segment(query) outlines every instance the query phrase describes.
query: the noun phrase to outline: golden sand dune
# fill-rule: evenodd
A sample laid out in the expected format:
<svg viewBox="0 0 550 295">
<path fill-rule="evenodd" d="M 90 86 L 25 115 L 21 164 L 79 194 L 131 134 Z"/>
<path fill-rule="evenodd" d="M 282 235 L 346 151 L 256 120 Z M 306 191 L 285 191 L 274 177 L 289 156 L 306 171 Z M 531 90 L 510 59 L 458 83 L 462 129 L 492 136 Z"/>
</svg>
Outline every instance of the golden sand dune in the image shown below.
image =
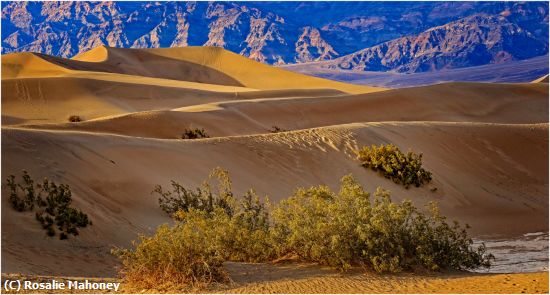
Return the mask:
<svg viewBox="0 0 550 295">
<path fill-rule="evenodd" d="M 54 75 L 61 75 L 71 72 L 68 69 L 49 62 L 41 57 L 43 55 L 27 52 L 23 52 L 21 53 L 15 53 L 2 55 L 2 68 L 1 66 L 2 79 L 10 78 L 27 77 L 47 76 Z"/>
<path fill-rule="evenodd" d="M 378 185 L 391 190 L 395 199 L 411 198 L 420 206 L 429 201 L 438 201 L 444 214 L 470 224 L 474 235 L 512 236 L 526 232 L 547 231 L 548 207 L 548 124 L 509 125 L 505 124 L 395 122 L 391 123 L 362 123 L 284 133 L 190 141 L 148 139 L 89 133 L 2 128 L 2 171 L 6 175 L 26 169 L 37 178 L 48 177 L 71 186 L 74 196 L 74 204 L 90 215 L 94 225 L 83 231 L 79 237 L 68 242 L 47 238 L 36 224 L 33 213 L 19 213 L 10 209 L 7 198 L 3 198 L 3 271 L 10 272 L 90 276 L 113 274 L 114 258 L 107 253 L 113 245 L 127 245 L 140 232 L 149 232 L 169 219 L 158 207 L 157 198 L 149 193 L 156 184 L 168 185 L 170 179 L 175 179 L 188 186 L 198 186 L 212 168 L 220 166 L 230 170 L 237 193 L 254 186 L 261 195 L 267 194 L 275 201 L 289 196 L 295 187 L 323 184 L 336 188 L 340 177 L 351 172 L 372 192 Z M 410 148 L 425 155 L 425 167 L 434 173 L 434 182 L 427 187 L 406 189 L 359 166 L 353 151 L 359 146 L 392 142 L 405 151 Z M 87 264 L 75 263 L 76 257 L 86 257 Z"/>
<path fill-rule="evenodd" d="M 139 112 L 74 124 L 70 123 L 27 126 L 35 128 L 100 132 L 134 136 L 172 139 L 180 137 L 185 128 L 204 128 L 212 136 L 227 136 L 266 133 L 273 125 L 288 130 L 292 130 L 358 122 L 411 121 L 487 122 L 492 123 L 541 123 L 548 122 L 548 87 L 542 84 L 498 84 L 476 83 L 449 83 L 424 87 L 390 90 L 382 92 L 348 96 L 337 96 L 321 97 L 319 92 L 316 97 L 302 98 L 285 98 L 230 101 L 196 105 L 170 110 L 151 111 Z M 242 95 L 253 96 L 254 91 Z"/>
<path fill-rule="evenodd" d="M 307 76 L 284 70 L 259 63 L 218 47 L 199 47 L 191 46 L 182 48 L 136 49 L 124 49 L 100 47 L 92 51 L 80 55 L 74 58 L 75 60 L 101 63 L 118 66 L 118 68 L 125 68 L 124 64 L 140 64 L 148 71 L 158 71 L 159 75 L 171 74 L 169 75 L 179 75 L 180 79 L 188 79 L 188 77 L 198 77 L 207 73 L 208 77 L 200 81 L 213 84 L 241 86 L 265 90 L 272 89 L 300 89 L 331 88 L 350 93 L 362 93 L 382 90 L 382 88 L 360 86 Z M 211 71 L 222 73 L 226 77 L 213 77 Z M 129 68 L 128 73 L 136 74 L 136 68 Z"/>
<path fill-rule="evenodd" d="M 72 115 L 77 115 L 86 120 L 108 116 L 126 114 L 134 112 L 152 110 L 164 110 L 205 103 L 247 99 L 282 97 L 315 97 L 344 95 L 341 91 L 330 89 L 310 89 L 256 90 L 247 88 L 228 86 L 223 86 L 181 81 L 123 75 L 116 75 L 105 73 L 84 74 L 78 73 L 69 76 L 29 78 L 2 79 L 2 115 L 19 119 L 5 122 L 3 124 L 31 124 L 67 122 L 67 118 Z"/>
<path fill-rule="evenodd" d="M 19 213 L 11 209 L 5 187 L 2 192 L 2 271 L 12 273 L 79 276 L 114 276 L 117 262 L 109 250 L 114 246 L 129 246 L 139 233 L 152 233 L 157 225 L 171 221 L 159 208 L 157 197 L 149 194 L 156 184 L 167 185 L 172 178 L 186 186 L 197 187 L 213 168 L 220 166 L 230 171 L 236 192 L 240 194 L 251 187 L 275 201 L 288 197 L 296 187 L 326 184 L 336 189 L 341 176 L 351 173 L 371 192 L 379 185 L 392 191 L 395 201 L 410 197 L 418 206 L 437 200 L 444 214 L 472 226 L 471 233 L 476 237 L 512 237 L 530 232 L 548 232 L 548 85 L 543 83 L 510 84 L 454 83 L 404 89 L 389 90 L 353 85 L 300 75 L 258 63 L 221 49 L 195 47 L 145 50 L 100 47 L 70 59 L 27 53 L 2 55 L 2 175 L 17 174 L 24 168 L 36 179 L 44 177 L 71 185 L 75 206 L 89 215 L 94 225 L 82 230 L 78 237 L 63 241 L 46 237 L 32 213 Z M 354 152 L 362 145 L 393 143 L 403 149 L 424 153 L 425 168 L 433 172 L 433 181 L 426 187 L 406 189 L 359 165 Z M 243 288 L 240 284 L 234 292 L 383 292 L 387 282 L 378 276 L 378 289 L 369 289 L 371 278 L 328 278 L 321 273 L 304 282 L 292 268 L 293 279 L 275 278 L 265 285 L 265 273 Z M 455 291 L 434 281 L 399 280 L 405 287 L 394 292 Z M 203 128 L 214 138 L 198 140 L 178 140 L 184 128 Z M 82 116 L 84 123 L 66 123 L 70 115 Z M 273 126 L 292 131 L 273 134 L 267 131 Z M 242 265 L 231 273 L 236 279 L 247 266 Z M 453 277 L 454 286 L 467 284 Z M 471 285 L 480 281 L 474 276 L 468 278 Z M 486 289 L 465 288 L 480 293 Z"/>
<path fill-rule="evenodd" d="M 2 73 L 4 78 L 17 78 L 62 75 L 78 72 L 87 72 L 94 73 L 101 72 L 193 82 L 229 86 L 244 87 L 263 90 L 288 89 L 333 89 L 351 93 L 363 93 L 383 90 L 383 88 L 353 85 L 299 74 L 259 63 L 217 47 L 192 47 L 161 49 L 123 49 L 100 46 L 71 59 L 60 58 L 41 54 L 27 53 L 18 53 L 6 55 L 2 60 L 6 65 Z"/>
<path fill-rule="evenodd" d="M 333 96 L 348 93 L 361 93 L 382 90 L 377 88 L 359 86 L 306 76 L 267 66 L 218 48 L 176 48 L 168 50 L 140 50 L 99 47 L 72 59 L 65 59 L 36 53 L 21 53 L 9 54 L 2 57 L 2 86 L 3 100 L 2 113 L 5 124 L 66 122 L 69 116 L 78 115 L 86 120 L 141 111 L 170 109 L 199 104 L 239 99 Z"/>
<path fill-rule="evenodd" d="M 549 75 L 544 75 L 546 76 L 540 77 L 540 78 L 533 81 L 531 82 L 534 83 L 548 83 L 549 81 Z"/>
</svg>

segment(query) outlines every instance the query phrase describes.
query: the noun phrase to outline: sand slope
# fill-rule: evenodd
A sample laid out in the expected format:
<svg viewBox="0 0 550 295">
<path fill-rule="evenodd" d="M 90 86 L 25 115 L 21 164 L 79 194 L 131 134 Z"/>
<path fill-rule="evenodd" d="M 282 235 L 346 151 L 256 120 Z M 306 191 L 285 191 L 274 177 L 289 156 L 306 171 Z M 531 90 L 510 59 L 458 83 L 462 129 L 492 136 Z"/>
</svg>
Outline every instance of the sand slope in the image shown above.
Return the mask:
<svg viewBox="0 0 550 295">
<path fill-rule="evenodd" d="M 548 185 L 548 124 L 514 125 L 467 123 L 366 123 L 285 133 L 192 141 L 158 140 L 87 133 L 36 131 L 4 127 L 2 134 L 2 170 L 5 175 L 26 169 L 37 178 L 48 176 L 54 180 L 70 184 L 74 191 L 75 204 L 89 214 L 95 225 L 84 231 L 80 237 L 67 242 L 47 239 L 30 214 L 21 214 L 10 210 L 7 199 L 3 199 L 3 267 L 7 271 L 59 274 L 97 275 L 107 273 L 114 262 L 106 253 L 112 245 L 127 245 L 139 232 L 148 231 L 169 219 L 158 207 L 156 197 L 149 194 L 155 184 L 167 185 L 170 179 L 176 179 L 189 186 L 198 186 L 212 168 L 220 166 L 230 170 L 237 191 L 241 193 L 251 186 L 276 201 L 289 196 L 295 187 L 326 183 L 335 189 L 341 176 L 352 172 L 371 192 L 379 185 L 392 191 L 396 199 L 411 198 L 420 206 L 433 199 L 440 202 L 443 212 L 451 217 L 473 225 L 473 234 L 511 236 L 526 232 L 547 231 Z M 352 151 L 359 146 L 392 142 L 405 150 L 410 148 L 425 155 L 425 166 L 435 174 L 431 186 L 407 190 L 359 166 Z M 86 255 L 93 263 L 87 266 L 69 263 L 77 255 Z M 437 187 L 437 192 L 430 192 L 431 187 Z M 525 153 L 525 145 L 532 147 Z"/>
<path fill-rule="evenodd" d="M 466 273 L 427 274 L 423 275 L 413 274 L 385 275 L 363 273 L 359 270 L 344 274 L 339 273 L 333 270 L 317 267 L 313 265 L 293 264 L 280 265 L 235 263 L 226 263 L 232 282 L 227 286 L 214 286 L 202 292 L 209 293 L 253 294 L 257 293 L 270 294 L 297 294 L 302 293 L 333 294 L 342 293 L 351 294 L 364 293 L 400 294 L 404 293 L 415 294 L 448 293 L 455 294 L 465 293 L 469 294 L 506 293 L 532 293 L 541 294 L 548 293 L 548 273 L 544 272 L 525 274 L 474 275 Z M 61 282 L 86 279 L 92 282 L 121 282 L 119 293 L 139 293 L 143 290 L 133 288 L 114 278 L 93 278 L 25 275 L 17 274 L 2 274 L 2 280 L 29 280 L 35 282 L 49 282 L 53 279 Z M 165 288 L 160 286 L 154 290 L 148 290 L 148 293 L 185 293 L 189 290 L 172 286 Z M 57 290 L 56 292 L 50 291 L 31 291 L 28 293 L 73 293 L 69 290 Z M 116 293 L 113 291 L 93 291 L 89 290 L 82 293 Z"/>
<path fill-rule="evenodd" d="M 205 128 L 210 136 L 225 136 L 267 133 L 274 125 L 287 130 L 292 130 L 357 122 L 414 121 L 475 122 L 506 123 L 542 123 L 548 121 L 548 87 L 543 84 L 448 83 L 425 87 L 391 90 L 375 93 L 347 96 L 336 95 L 324 97 L 318 93 L 317 97 L 240 100 L 195 105 L 169 110 L 139 112 L 74 124 L 69 123 L 27 126 L 34 128 L 64 130 L 77 130 L 156 138 L 179 138 L 185 128 Z"/>
<path fill-rule="evenodd" d="M 66 122 L 70 115 L 79 115 L 86 120 L 147 110 L 170 109 L 185 106 L 238 99 L 249 99 L 256 98 L 329 96 L 347 93 L 363 93 L 384 90 L 380 88 L 360 86 L 311 77 L 263 65 L 219 48 L 176 48 L 168 50 L 140 50 L 99 47 L 72 59 L 65 59 L 36 53 L 21 53 L 9 54 L 2 57 L 2 85 L 3 101 L 2 114 L 7 124 Z"/>
<path fill-rule="evenodd" d="M 474 275 L 463 273 L 455 273 L 440 275 L 420 275 L 409 274 L 385 275 L 365 273 L 360 270 L 345 274 L 306 265 L 281 265 L 243 264 L 233 264 L 228 267 L 235 280 L 235 287 L 223 288 L 219 293 L 236 293 L 244 294 L 265 293 L 270 294 L 285 293 L 289 294 L 310 293 L 332 294 L 336 293 L 355 294 L 415 294 L 448 293 L 452 294 L 461 293 L 479 294 L 496 293 L 548 293 L 548 273 L 487 275 Z"/>
<path fill-rule="evenodd" d="M 223 86 L 181 81 L 123 75 L 101 74 L 88 75 L 74 74 L 70 76 L 51 77 L 2 79 L 2 115 L 20 119 L 9 123 L 4 120 L 4 124 L 34 124 L 67 122 L 67 118 L 72 115 L 77 115 L 87 120 L 142 111 L 155 110 L 168 110 L 181 107 L 216 102 L 249 99 L 277 97 L 315 97 L 344 95 L 341 91 L 330 89 L 319 89 L 257 90 L 241 87 Z"/>
<path fill-rule="evenodd" d="M 129 246 L 138 233 L 151 233 L 157 226 L 171 220 L 159 209 L 157 197 L 149 193 L 156 184 L 167 185 L 172 178 L 189 187 L 198 186 L 213 168 L 220 166 L 230 171 L 236 192 L 240 194 L 251 187 L 275 201 L 288 197 L 296 187 L 325 184 L 337 189 L 341 176 L 351 173 L 371 192 L 378 186 L 391 190 L 395 200 L 410 198 L 418 207 L 436 200 L 445 215 L 472 226 L 471 232 L 476 238 L 513 237 L 530 232 L 548 231 L 548 85 L 543 83 L 510 84 L 452 83 L 404 89 L 386 90 L 340 83 L 296 74 L 257 63 L 218 48 L 190 48 L 135 50 L 100 47 L 69 60 L 29 53 L 2 56 L 2 175 L 17 174 L 24 168 L 36 179 L 46 177 L 72 186 L 74 205 L 90 215 L 94 225 L 82 231 L 80 236 L 64 241 L 47 238 L 31 213 L 18 213 L 11 209 L 4 187 L 2 193 L 2 271 L 12 273 L 77 276 L 114 276 L 117 262 L 109 250 L 114 246 Z M 433 182 L 422 188 L 405 189 L 360 166 L 354 152 L 363 145 L 393 143 L 403 149 L 424 153 L 424 164 L 433 174 Z M 234 292 L 302 292 L 312 286 L 311 292 L 332 292 L 331 286 L 342 284 L 341 292 L 369 291 L 364 279 L 335 280 L 328 284 L 316 284 L 326 279 L 320 275 L 313 285 L 298 278 L 290 284 L 276 280 L 265 289 L 259 278 L 256 286 Z M 189 127 L 205 128 L 214 138 L 199 140 L 179 140 L 180 132 Z M 400 289 L 406 292 L 417 290 L 451 290 L 432 281 L 421 282 L 424 289 Z M 79 115 L 86 121 L 79 123 L 66 123 L 69 115 Z M 273 134 L 267 131 L 274 125 L 292 131 Z"/>
</svg>

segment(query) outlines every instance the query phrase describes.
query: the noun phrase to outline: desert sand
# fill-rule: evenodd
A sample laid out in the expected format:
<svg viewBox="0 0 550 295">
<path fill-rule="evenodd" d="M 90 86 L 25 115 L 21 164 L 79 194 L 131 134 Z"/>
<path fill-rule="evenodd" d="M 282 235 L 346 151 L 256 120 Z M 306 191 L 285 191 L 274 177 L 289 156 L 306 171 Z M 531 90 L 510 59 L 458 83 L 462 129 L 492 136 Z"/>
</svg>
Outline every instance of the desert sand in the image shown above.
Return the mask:
<svg viewBox="0 0 550 295">
<path fill-rule="evenodd" d="M 448 294 L 465 293 L 473 294 L 516 293 L 541 294 L 548 293 L 548 273 L 544 272 L 525 274 L 500 274 L 494 275 L 462 273 L 434 274 L 421 275 L 408 273 L 396 275 L 383 275 L 366 273 L 360 270 L 354 270 L 343 274 L 333 270 L 311 265 L 298 264 L 282 265 L 254 264 L 234 264 L 228 263 L 227 267 L 232 280 L 229 284 L 221 285 L 215 285 L 206 290 L 198 290 L 193 292 L 248 294 L 275 294 L 279 293 L 292 294 L 332 294 L 339 293 L 354 294 L 374 293 L 405 294 L 416 293 L 429 294 L 444 293 Z M 2 277 L 8 279 L 30 280 L 36 282 L 49 282 L 53 279 L 65 282 L 71 280 L 88 280 L 92 282 L 103 283 L 121 282 L 115 278 L 62 277 L 10 274 Z M 122 282 L 118 293 L 180 293 L 189 291 L 159 284 L 159 289 L 151 290 L 139 290 L 126 285 Z M 112 291 L 82 292 L 85 293 L 117 293 Z M 54 293 L 46 291 L 32 291 L 28 293 Z M 72 293 L 68 290 L 62 290 L 55 293 Z"/>
<path fill-rule="evenodd" d="M 150 194 L 155 184 L 168 185 L 172 178 L 190 187 L 198 186 L 213 168 L 220 166 L 230 171 L 236 193 L 242 193 L 251 187 L 275 201 L 288 197 L 296 187 L 324 184 L 336 189 L 341 176 L 351 173 L 371 192 L 380 186 L 390 190 L 395 201 L 409 197 L 419 208 L 430 201 L 438 201 L 444 215 L 472 226 L 470 232 L 475 238 L 514 237 L 529 232 L 548 232 L 548 83 L 516 84 L 456 83 L 392 90 L 347 84 L 302 75 L 260 64 L 221 49 L 195 47 L 145 50 L 99 47 L 70 60 L 29 53 L 2 55 L 2 175 L 17 174 L 25 168 L 35 179 L 45 177 L 72 186 L 74 205 L 88 214 L 94 223 L 76 238 L 63 241 L 46 237 L 31 213 L 18 213 L 11 209 L 6 194 L 2 194 L 2 272 L 29 275 L 115 277 L 117 261 L 109 252 L 113 246 L 129 246 L 139 233 L 151 233 L 160 224 L 171 221 L 158 205 L 156 196 Z M 319 274 L 310 281 L 297 278 L 289 285 L 283 278 L 265 282 L 259 277 L 226 292 L 342 293 L 379 292 L 548 292 L 548 273 L 482 276 L 470 274 L 411 277 L 407 279 L 358 274 L 343 277 L 314 268 Z M 424 153 L 424 164 L 435 180 L 426 187 L 406 189 L 360 166 L 354 153 L 363 145 L 392 143 L 403 149 Z M 205 128 L 212 138 L 196 140 L 178 139 L 185 128 Z M 500 282 L 503 288 L 485 289 L 477 283 L 481 280 Z M 232 270 L 236 277 L 249 266 L 237 263 Z M 80 115 L 85 121 L 78 123 L 67 123 L 69 115 Z M 519 286 L 505 287 L 506 276 L 518 282 Z M 274 125 L 289 131 L 273 134 L 268 131 Z M 372 280 L 380 282 L 378 289 L 368 289 Z M 405 282 L 400 289 L 388 288 L 401 282 Z"/>
</svg>

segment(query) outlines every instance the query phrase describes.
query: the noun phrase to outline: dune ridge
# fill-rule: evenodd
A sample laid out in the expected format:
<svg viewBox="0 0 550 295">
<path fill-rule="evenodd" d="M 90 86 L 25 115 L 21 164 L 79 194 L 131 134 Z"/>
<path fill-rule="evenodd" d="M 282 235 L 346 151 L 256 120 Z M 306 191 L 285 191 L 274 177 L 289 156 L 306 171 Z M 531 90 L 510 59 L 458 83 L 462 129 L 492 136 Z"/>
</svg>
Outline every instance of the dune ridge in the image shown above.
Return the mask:
<svg viewBox="0 0 550 295">
<path fill-rule="evenodd" d="M 218 47 L 193 47 L 154 49 L 125 49 L 100 46 L 71 59 L 67 59 L 34 53 L 16 53 L 5 55 L 2 62 L 9 66 L 2 74 L 7 78 L 37 77 L 46 74 L 54 74 L 59 75 L 76 72 L 101 72 L 202 83 L 230 86 L 245 87 L 265 90 L 286 89 L 307 89 L 330 88 L 350 93 L 364 93 L 384 90 L 384 88 L 361 86 L 312 77 L 268 66 L 251 60 Z M 43 71 L 42 68 L 49 68 L 49 71 Z M 17 70 L 24 67 L 25 71 Z"/>
<path fill-rule="evenodd" d="M 77 124 L 65 123 L 55 124 L 27 125 L 28 128 L 63 130 L 77 130 L 156 138 L 179 138 L 185 128 L 206 128 L 211 136 L 228 136 L 266 133 L 273 125 L 288 130 L 292 130 L 358 122 L 414 121 L 471 122 L 507 123 L 542 123 L 547 121 L 548 96 L 548 88 L 542 84 L 498 84 L 476 83 L 450 83 L 431 86 L 391 90 L 378 93 L 355 95 L 315 96 L 305 97 L 235 100 L 194 105 L 175 109 L 137 112 L 112 117 L 102 118 Z M 245 93 L 250 96 L 255 93 Z"/>
</svg>

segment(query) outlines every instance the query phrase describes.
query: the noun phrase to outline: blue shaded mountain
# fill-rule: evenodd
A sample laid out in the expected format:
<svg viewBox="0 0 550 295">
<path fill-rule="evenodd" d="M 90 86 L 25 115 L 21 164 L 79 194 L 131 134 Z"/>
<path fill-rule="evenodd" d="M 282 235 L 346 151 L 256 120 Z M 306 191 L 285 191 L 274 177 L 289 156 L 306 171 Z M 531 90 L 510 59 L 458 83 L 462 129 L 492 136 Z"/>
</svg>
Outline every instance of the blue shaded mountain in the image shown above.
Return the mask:
<svg viewBox="0 0 550 295">
<path fill-rule="evenodd" d="M 65 57 L 70 57 L 100 45 L 129 48 L 150 48 L 192 46 L 219 46 L 255 60 L 270 64 L 287 64 L 329 60 L 331 67 L 380 71 L 418 72 L 504 62 L 508 60 L 521 60 L 548 53 L 548 3 L 542 2 L 266 2 L 71 2 L 2 2 L 2 53 L 30 51 Z"/>
</svg>

